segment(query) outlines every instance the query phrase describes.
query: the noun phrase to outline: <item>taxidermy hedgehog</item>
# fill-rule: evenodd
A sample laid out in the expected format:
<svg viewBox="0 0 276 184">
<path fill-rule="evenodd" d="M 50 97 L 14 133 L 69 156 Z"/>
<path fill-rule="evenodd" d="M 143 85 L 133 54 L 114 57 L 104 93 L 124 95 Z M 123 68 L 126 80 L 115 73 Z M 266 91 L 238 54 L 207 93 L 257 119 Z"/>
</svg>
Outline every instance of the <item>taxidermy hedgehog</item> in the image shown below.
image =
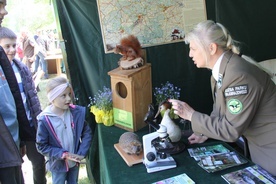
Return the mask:
<svg viewBox="0 0 276 184">
<path fill-rule="evenodd" d="M 134 154 L 139 155 L 141 153 L 142 149 L 142 145 L 140 141 L 139 140 L 139 136 L 132 132 L 126 132 L 122 134 L 119 139 L 119 145 L 123 150 L 126 153 L 130 155 Z"/>
</svg>

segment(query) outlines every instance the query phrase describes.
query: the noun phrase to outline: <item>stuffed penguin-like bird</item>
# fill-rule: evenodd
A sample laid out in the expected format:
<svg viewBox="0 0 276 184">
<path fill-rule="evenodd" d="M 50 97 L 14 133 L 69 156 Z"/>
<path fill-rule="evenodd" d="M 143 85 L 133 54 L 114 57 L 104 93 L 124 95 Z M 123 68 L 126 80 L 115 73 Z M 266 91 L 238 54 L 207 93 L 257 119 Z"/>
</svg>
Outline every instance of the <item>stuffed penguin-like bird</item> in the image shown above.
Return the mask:
<svg viewBox="0 0 276 184">
<path fill-rule="evenodd" d="M 174 121 L 170 118 L 171 104 L 171 103 L 166 101 L 160 105 L 159 110 L 156 116 L 160 113 L 162 114 L 164 111 L 164 114 L 160 124 L 166 126 L 167 128 L 167 132 L 169 135 L 169 137 L 172 142 L 176 142 L 180 141 L 182 134 L 182 132 L 178 125 L 176 125 Z"/>
</svg>

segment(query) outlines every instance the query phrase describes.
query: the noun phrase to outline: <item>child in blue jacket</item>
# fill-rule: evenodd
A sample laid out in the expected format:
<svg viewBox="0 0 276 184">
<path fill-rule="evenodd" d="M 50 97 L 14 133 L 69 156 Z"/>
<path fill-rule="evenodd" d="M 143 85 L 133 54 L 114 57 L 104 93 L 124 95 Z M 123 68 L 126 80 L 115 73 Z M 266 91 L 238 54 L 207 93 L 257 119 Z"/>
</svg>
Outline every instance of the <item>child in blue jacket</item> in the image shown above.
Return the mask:
<svg viewBox="0 0 276 184">
<path fill-rule="evenodd" d="M 56 77 L 48 81 L 46 88 L 48 98 L 52 105 L 47 106 L 43 112 L 38 115 L 38 125 L 36 143 L 37 141 L 37 150 L 49 159 L 48 165 L 52 175 L 52 180 L 53 184 L 58 184 L 67 182 L 67 184 L 78 184 L 79 163 L 87 154 L 90 147 L 92 137 L 90 128 L 85 121 L 85 107 L 74 105 L 71 104 L 71 97 L 72 89 L 66 78 L 62 77 Z"/>
</svg>

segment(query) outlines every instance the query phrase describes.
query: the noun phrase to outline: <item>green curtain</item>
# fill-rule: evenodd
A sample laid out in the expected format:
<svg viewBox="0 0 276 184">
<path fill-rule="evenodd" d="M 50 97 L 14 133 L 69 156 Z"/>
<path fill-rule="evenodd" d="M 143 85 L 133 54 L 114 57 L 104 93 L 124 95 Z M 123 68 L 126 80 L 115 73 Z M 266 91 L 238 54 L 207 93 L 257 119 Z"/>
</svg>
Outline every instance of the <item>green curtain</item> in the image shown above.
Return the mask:
<svg viewBox="0 0 276 184">
<path fill-rule="evenodd" d="M 276 31 L 276 15 L 275 11 L 276 7 L 276 1 L 274 0 L 258 1 L 260 0 L 233 0 L 229 1 L 225 0 L 217 0 L 215 6 L 216 4 L 216 21 L 221 23 L 226 26 L 235 39 L 241 42 L 241 49 L 242 53 L 248 55 L 257 61 L 262 61 L 267 59 L 271 59 L 276 57 L 276 51 L 275 47 L 276 37 L 275 35 Z"/>
<path fill-rule="evenodd" d="M 105 55 L 96 0 L 53 0 L 59 20 L 64 41 L 67 58 L 66 63 L 70 72 L 71 81 L 77 99 L 76 103 L 85 106 L 89 103 L 89 97 L 92 96 L 105 86 L 110 87 L 110 77 L 107 73 L 111 70 L 118 67 L 117 62 L 121 56 L 111 53 Z M 275 15 L 276 4 L 276 0 L 268 0 L 264 1 L 256 0 L 206 0 L 207 18 L 224 24 L 232 34 L 234 39 L 241 41 L 242 45 L 242 52 L 250 56 L 259 61 L 276 57 L 275 47 L 276 39 L 276 13 Z M 168 44 L 146 48 L 147 60 L 152 66 L 152 88 L 156 87 L 168 81 L 181 88 L 181 99 L 187 102 L 198 111 L 206 113 L 210 113 L 212 109 L 212 100 L 210 86 L 210 78 L 211 72 L 206 69 L 197 69 L 188 55 L 189 50 L 188 46 L 183 43 Z M 89 162 L 88 173 L 93 173 L 95 179 L 98 184 L 100 175 L 98 166 L 97 147 L 97 132 L 95 132 L 89 156 Z M 96 125 L 93 115 L 87 112 L 87 118 L 93 129 Z"/>
</svg>

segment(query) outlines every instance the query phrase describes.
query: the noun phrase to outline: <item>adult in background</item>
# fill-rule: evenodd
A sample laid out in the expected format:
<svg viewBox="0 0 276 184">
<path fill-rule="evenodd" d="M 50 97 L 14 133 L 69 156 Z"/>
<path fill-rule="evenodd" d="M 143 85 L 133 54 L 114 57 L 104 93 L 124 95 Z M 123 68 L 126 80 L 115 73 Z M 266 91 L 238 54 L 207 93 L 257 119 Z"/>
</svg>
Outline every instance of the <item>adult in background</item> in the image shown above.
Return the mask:
<svg viewBox="0 0 276 184">
<path fill-rule="evenodd" d="M 258 67 L 256 62 L 251 59 L 247 56 L 241 54 L 236 42 L 224 26 L 211 20 L 207 20 L 198 24 L 191 32 L 186 35 L 185 41 L 190 44 L 190 50 L 189 54 L 198 68 L 208 68 L 212 70 L 211 85 L 214 99 L 213 110 L 210 115 L 204 114 L 196 111 L 186 103 L 178 100 L 171 100 L 175 113 L 184 119 L 190 120 L 194 133 L 188 139 L 191 144 L 205 142 L 208 138 L 212 138 L 228 142 L 234 142 L 242 135 L 246 136 L 252 161 L 262 167 L 276 177 L 276 159 L 275 155 L 276 149 L 276 90 L 275 83 L 273 82 L 269 73 Z"/>
<path fill-rule="evenodd" d="M 20 61 L 22 61 L 24 56 L 23 52 L 22 43 L 22 39 L 19 35 L 18 41 L 17 39 L 16 52 L 16 56 L 19 60 L 20 58 Z"/>
<path fill-rule="evenodd" d="M 45 39 L 39 30 L 37 33 L 38 34 L 34 36 L 34 38 L 37 44 L 36 45 L 35 51 L 36 55 L 35 65 L 34 72 L 35 74 L 38 70 L 39 65 L 40 66 L 44 73 L 43 79 L 48 79 L 48 64 L 45 58 L 47 55 L 47 46 L 48 46 L 46 38 Z"/>
<path fill-rule="evenodd" d="M 36 43 L 33 37 L 34 36 L 29 36 L 29 32 L 28 32 L 27 28 L 22 28 L 20 32 L 20 33 L 22 40 L 22 45 L 24 57 L 23 59 L 23 63 L 27 65 L 28 68 L 33 72 L 32 65 L 35 60 L 36 55 L 35 52 L 35 45 Z"/>
<path fill-rule="evenodd" d="M 15 75 L 7 57 L 2 47 L 0 45 L 0 94 L 1 98 L 0 109 L 0 145 L 1 149 L 0 154 L 0 184 L 19 184 L 23 183 L 22 178 L 21 164 L 23 162 L 21 153 L 20 152 L 20 140 L 24 135 L 25 132 L 21 129 L 21 126 L 25 125 L 27 120 L 23 103 L 22 101 L 20 92 Z M 0 28 L 4 17 L 8 13 L 5 8 L 6 6 L 6 0 L 0 0 Z"/>
<path fill-rule="evenodd" d="M 26 154 L 29 160 L 31 161 L 33 169 L 33 178 L 34 184 L 46 184 L 46 180 L 45 173 L 46 175 L 45 161 L 44 156 L 39 153 L 36 148 L 36 142 L 35 144 L 36 139 L 37 119 L 37 115 L 41 112 L 41 108 L 40 104 L 32 77 L 32 73 L 30 71 L 27 66 L 20 61 L 15 58 L 16 52 L 16 43 L 17 37 L 15 33 L 11 30 L 5 27 L 0 27 L 0 45 L 4 50 L 9 60 L 14 72 L 17 79 L 18 84 L 25 109 L 27 117 L 29 121 L 29 126 L 23 127 L 28 130 L 29 134 L 29 138 L 24 142 L 26 146 Z"/>
</svg>

